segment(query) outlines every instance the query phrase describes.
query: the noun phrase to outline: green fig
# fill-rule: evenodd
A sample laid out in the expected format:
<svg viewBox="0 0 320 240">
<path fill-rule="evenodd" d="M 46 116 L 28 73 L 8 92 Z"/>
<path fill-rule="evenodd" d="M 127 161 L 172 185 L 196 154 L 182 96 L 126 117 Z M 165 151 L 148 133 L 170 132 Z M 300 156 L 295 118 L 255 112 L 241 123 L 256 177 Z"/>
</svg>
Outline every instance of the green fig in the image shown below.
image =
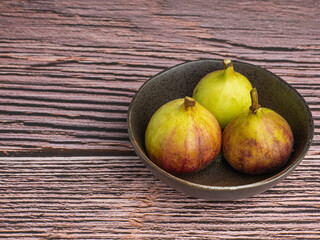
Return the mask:
<svg viewBox="0 0 320 240">
<path fill-rule="evenodd" d="M 222 129 L 236 116 L 249 108 L 251 103 L 250 94 L 250 90 L 252 89 L 252 85 L 246 77 L 234 70 L 232 62 L 228 59 L 223 60 L 224 70 L 218 70 L 207 74 L 198 83 L 193 92 L 193 96 L 196 100 L 210 111 L 211 111 L 218 121 Z"/>
<path fill-rule="evenodd" d="M 285 119 L 273 110 L 259 106 L 257 90 L 254 87 L 251 91 L 252 104 L 250 109 L 234 118 L 226 127 L 223 132 L 223 145 L 222 149 L 224 157 L 233 168 L 241 172 L 249 174 L 259 174 L 270 173 L 279 169 L 286 163 L 292 152 L 294 143 L 293 134 L 289 125 Z"/>
<path fill-rule="evenodd" d="M 186 97 L 173 100 L 161 106 L 154 114 L 148 124 L 145 134 L 145 144 L 146 150 L 151 160 L 160 167 L 170 173 L 175 174 L 180 174 L 196 172 L 208 166 L 215 158 L 221 150 L 222 133 L 219 124 L 213 114 L 192 98 Z"/>
</svg>

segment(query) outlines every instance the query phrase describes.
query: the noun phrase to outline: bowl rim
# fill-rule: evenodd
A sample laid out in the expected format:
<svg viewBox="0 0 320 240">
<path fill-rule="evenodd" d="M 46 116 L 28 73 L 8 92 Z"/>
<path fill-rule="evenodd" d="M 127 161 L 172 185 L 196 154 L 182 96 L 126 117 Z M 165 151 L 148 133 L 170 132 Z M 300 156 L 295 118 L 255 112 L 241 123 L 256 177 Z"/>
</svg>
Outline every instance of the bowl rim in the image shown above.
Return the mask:
<svg viewBox="0 0 320 240">
<path fill-rule="evenodd" d="M 175 182 L 180 182 L 193 188 L 200 188 L 204 190 L 221 191 L 236 190 L 240 190 L 253 188 L 266 185 L 271 183 L 276 182 L 287 175 L 295 169 L 300 163 L 304 158 L 313 142 L 314 132 L 314 122 L 313 118 L 312 113 L 307 103 L 300 93 L 297 90 L 284 80 L 272 72 L 260 66 L 249 63 L 236 60 L 232 60 L 233 63 L 238 64 L 242 64 L 250 66 L 256 68 L 269 74 L 273 76 L 296 94 L 302 102 L 308 114 L 309 128 L 307 142 L 302 152 L 296 161 L 290 167 L 286 167 L 279 172 L 263 180 L 248 184 L 233 186 L 219 186 L 205 185 L 188 181 L 169 173 L 158 166 L 142 151 L 136 142 L 132 134 L 131 118 L 132 112 L 132 107 L 134 104 L 138 95 L 146 85 L 150 84 L 152 80 L 165 73 L 185 65 L 200 62 L 222 62 L 224 59 L 202 58 L 197 60 L 191 60 L 185 61 L 171 67 L 168 67 L 146 80 L 140 87 L 135 94 L 130 103 L 127 114 L 127 125 L 129 136 L 130 141 L 133 146 L 135 151 L 141 159 L 158 172 L 167 177 L 171 180 Z"/>
</svg>

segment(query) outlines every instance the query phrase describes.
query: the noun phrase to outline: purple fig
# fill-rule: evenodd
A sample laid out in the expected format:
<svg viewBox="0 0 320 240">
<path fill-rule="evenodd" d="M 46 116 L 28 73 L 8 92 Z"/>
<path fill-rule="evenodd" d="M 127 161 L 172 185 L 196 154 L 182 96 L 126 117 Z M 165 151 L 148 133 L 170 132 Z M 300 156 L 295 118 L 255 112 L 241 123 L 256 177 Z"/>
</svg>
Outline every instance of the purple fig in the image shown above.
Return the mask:
<svg viewBox="0 0 320 240">
<path fill-rule="evenodd" d="M 145 135 L 145 146 L 148 154 L 152 161 L 160 167 L 170 173 L 175 174 L 180 174 L 196 172 L 208 166 L 215 158 L 221 150 L 221 140 L 222 136 L 221 129 L 218 122 L 212 113 L 205 108 L 194 99 L 189 97 L 185 97 L 170 101 L 159 108 L 152 117 L 147 127 Z"/>
<path fill-rule="evenodd" d="M 258 96 L 257 91 L 255 88 L 250 91 L 252 102 L 250 109 L 234 118 L 226 127 L 223 132 L 223 144 L 222 142 L 223 155 L 230 165 L 235 169 L 241 172 L 249 174 L 261 174 L 273 172 L 281 168 L 287 161 L 293 150 L 293 145 L 294 141 L 292 132 L 290 126 L 284 118 L 274 111 L 270 109 L 262 107 L 258 104 Z"/>
</svg>

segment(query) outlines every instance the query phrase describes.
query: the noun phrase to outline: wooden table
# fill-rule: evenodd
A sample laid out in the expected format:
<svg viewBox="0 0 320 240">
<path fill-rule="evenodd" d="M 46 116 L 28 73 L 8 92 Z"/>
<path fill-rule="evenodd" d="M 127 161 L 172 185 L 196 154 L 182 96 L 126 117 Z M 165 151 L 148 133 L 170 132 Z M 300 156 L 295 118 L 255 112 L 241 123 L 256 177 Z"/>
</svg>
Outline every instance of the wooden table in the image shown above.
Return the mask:
<svg viewBox="0 0 320 240">
<path fill-rule="evenodd" d="M 0 5 L 0 225 L 0 238 L 8 239 L 236 239 L 316 239 L 320 237 L 320 75 L 320 1 L 194 1 L 92 0 L 59 0 L 53 1 L 1 0 Z M 313 144 L 302 162 L 290 176 L 270 190 L 251 198 L 229 202 L 216 202 L 190 197 L 176 191 L 155 178 L 137 157 L 128 138 L 126 119 L 129 103 L 140 86 L 152 76 L 163 70 L 185 61 L 205 58 L 240 60 L 261 66 L 278 75 L 298 90 L 310 106 L 315 122 L 315 134 Z"/>
</svg>

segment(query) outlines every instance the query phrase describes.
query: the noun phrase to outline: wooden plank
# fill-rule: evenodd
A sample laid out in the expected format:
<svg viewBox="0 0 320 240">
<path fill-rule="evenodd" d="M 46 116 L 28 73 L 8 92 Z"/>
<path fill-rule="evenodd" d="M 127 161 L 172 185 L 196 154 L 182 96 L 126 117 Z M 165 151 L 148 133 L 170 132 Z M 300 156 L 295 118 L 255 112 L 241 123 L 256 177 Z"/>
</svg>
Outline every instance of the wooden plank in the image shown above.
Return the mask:
<svg viewBox="0 0 320 240">
<path fill-rule="evenodd" d="M 214 238 L 279 239 L 291 239 L 296 237 L 306 239 L 316 239 L 320 233 L 319 225 L 320 215 L 319 195 L 314 190 L 320 188 L 319 180 L 320 174 L 313 170 L 320 167 L 316 157 L 307 157 L 295 171 L 285 180 L 268 191 L 248 199 L 226 202 L 216 202 L 192 198 L 176 191 L 159 181 L 148 171 L 137 157 L 73 157 L 33 158 L 1 158 L 0 183 L 0 238 L 11 239 L 48 239 L 52 238 L 73 239 L 156 239 L 163 235 L 163 239 L 210 239 Z"/>
<path fill-rule="evenodd" d="M 56 4 L 41 0 L 34 2 L 16 1 L 14 5 L 7 1 L 1 1 L 0 24 L 0 33 L 2 37 L 0 43 L 0 103 L 2 107 L 0 113 L 3 134 L 0 140 L 0 150 L 12 156 L 47 153 L 51 155 L 58 151 L 61 155 L 98 153 L 117 152 L 133 154 L 126 132 L 126 114 L 130 101 L 139 87 L 150 77 L 166 68 L 185 61 L 203 58 L 228 58 L 245 61 L 265 67 L 294 85 L 312 107 L 317 105 L 320 94 L 318 87 L 305 84 L 317 84 L 320 76 L 320 65 L 317 52 L 320 48 L 318 40 L 319 27 L 317 22 L 318 12 L 314 2 L 303 3 L 295 2 L 286 2 L 275 6 L 270 1 L 252 5 L 247 2 L 229 4 L 227 12 L 225 4 L 217 4 L 211 5 L 204 1 L 186 4 L 182 1 L 152 3 L 141 1 L 133 1 L 129 4 L 124 2 L 112 1 L 91 1 L 90 7 L 86 1 L 66 1 Z M 38 131 L 32 131 L 39 126 L 43 129 L 40 136 Z M 225 17 L 217 18 L 221 12 L 225 12 Z M 312 108 L 314 115 L 318 115 L 318 109 Z M 277 22 L 273 17 L 276 13 Z"/>
</svg>

